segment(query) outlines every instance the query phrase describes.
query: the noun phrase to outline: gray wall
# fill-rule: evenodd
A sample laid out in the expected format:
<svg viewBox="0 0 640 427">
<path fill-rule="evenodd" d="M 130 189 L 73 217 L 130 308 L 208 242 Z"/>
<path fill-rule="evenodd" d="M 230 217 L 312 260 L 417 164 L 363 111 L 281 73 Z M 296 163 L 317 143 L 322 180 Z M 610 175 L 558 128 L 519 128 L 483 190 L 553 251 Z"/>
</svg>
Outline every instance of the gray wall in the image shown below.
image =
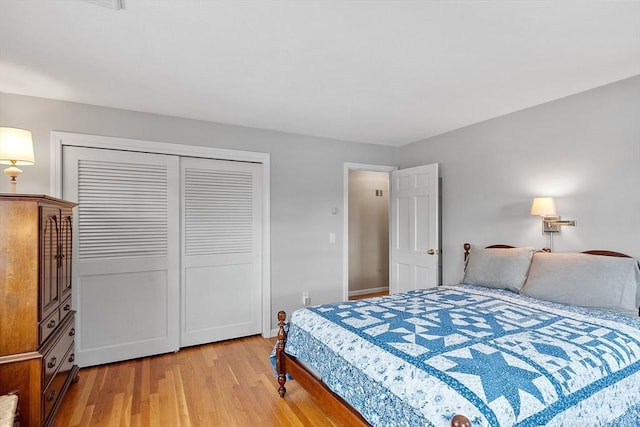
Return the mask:
<svg viewBox="0 0 640 427">
<path fill-rule="evenodd" d="M 36 165 L 23 167 L 24 173 L 18 180 L 18 192 L 48 194 L 50 189 L 50 132 L 55 130 L 163 142 L 265 152 L 271 153 L 271 215 L 272 327 L 278 310 L 283 309 L 289 312 L 301 306 L 302 290 L 308 291 L 313 304 L 342 300 L 343 218 L 343 182 L 344 162 L 383 164 L 395 163 L 396 148 L 331 140 L 157 115 L 0 93 L 0 125 L 30 129 L 33 135 Z M 9 192 L 9 179 L 0 175 L 0 192 Z M 336 244 L 329 244 L 330 232 L 336 233 Z M 332 207 L 339 207 L 338 215 L 332 215 Z"/>
<path fill-rule="evenodd" d="M 542 247 L 547 245 L 547 239 L 542 236 L 540 218 L 529 215 L 531 203 L 534 196 L 555 196 L 557 212 L 564 218 L 577 220 L 577 227 L 564 227 L 559 235 L 554 238 L 554 251 L 576 251 L 590 249 L 607 249 L 620 251 L 640 258 L 640 75 L 632 78 L 404 146 L 398 151 L 400 168 L 438 162 L 442 176 L 443 266 L 443 284 L 457 283 L 462 277 L 462 244 L 467 241 L 478 247 L 496 243 Z"/>
</svg>

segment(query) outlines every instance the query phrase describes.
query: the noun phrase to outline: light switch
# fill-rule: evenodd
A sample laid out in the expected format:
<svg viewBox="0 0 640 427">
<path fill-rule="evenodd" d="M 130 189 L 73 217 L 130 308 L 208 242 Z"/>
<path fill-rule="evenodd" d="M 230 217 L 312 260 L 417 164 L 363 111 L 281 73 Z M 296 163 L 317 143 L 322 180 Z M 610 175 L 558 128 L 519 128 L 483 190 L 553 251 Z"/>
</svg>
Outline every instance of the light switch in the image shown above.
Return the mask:
<svg viewBox="0 0 640 427">
<path fill-rule="evenodd" d="M 329 236 L 329 243 L 334 244 L 336 241 L 336 237 L 335 233 L 330 233 Z"/>
</svg>

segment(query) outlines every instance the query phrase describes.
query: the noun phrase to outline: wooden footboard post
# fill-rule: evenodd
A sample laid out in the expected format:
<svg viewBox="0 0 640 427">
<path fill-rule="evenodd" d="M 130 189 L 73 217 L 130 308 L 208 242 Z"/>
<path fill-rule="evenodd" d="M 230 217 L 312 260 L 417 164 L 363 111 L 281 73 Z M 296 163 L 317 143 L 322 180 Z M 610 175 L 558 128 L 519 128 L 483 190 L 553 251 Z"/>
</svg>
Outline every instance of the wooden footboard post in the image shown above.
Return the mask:
<svg viewBox="0 0 640 427">
<path fill-rule="evenodd" d="M 276 351 L 276 368 L 279 386 L 278 390 L 280 397 L 284 397 L 286 392 L 285 384 L 286 380 L 286 369 L 284 359 L 284 351 L 287 335 L 284 328 L 285 324 L 286 314 L 284 311 L 278 311 L 278 327 Z"/>
<path fill-rule="evenodd" d="M 468 243 L 464 243 L 463 248 L 464 246 L 464 270 L 466 271 L 468 263 L 468 258 L 470 253 L 471 245 Z"/>
<path fill-rule="evenodd" d="M 451 427 L 472 427 L 472 425 L 468 418 L 462 415 L 456 415 L 452 418 L 451 423 Z"/>
</svg>

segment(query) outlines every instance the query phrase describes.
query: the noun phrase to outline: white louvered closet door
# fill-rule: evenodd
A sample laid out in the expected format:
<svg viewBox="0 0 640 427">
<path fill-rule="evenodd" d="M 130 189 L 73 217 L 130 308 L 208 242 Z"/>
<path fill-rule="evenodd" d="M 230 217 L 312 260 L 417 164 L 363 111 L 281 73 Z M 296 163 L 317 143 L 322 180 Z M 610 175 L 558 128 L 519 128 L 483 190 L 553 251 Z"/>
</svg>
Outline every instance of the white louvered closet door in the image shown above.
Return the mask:
<svg viewBox="0 0 640 427">
<path fill-rule="evenodd" d="M 75 278 L 73 299 L 77 314 L 76 355 L 80 367 L 175 351 L 179 346 L 179 228 L 180 218 L 179 157 L 172 156 L 64 146 L 63 155 L 63 197 L 79 202 L 74 221 L 78 237 L 74 243 Z"/>
<path fill-rule="evenodd" d="M 189 158 L 181 158 L 183 228 L 182 235 L 181 347 L 261 333 L 261 248 L 262 164 Z"/>
</svg>

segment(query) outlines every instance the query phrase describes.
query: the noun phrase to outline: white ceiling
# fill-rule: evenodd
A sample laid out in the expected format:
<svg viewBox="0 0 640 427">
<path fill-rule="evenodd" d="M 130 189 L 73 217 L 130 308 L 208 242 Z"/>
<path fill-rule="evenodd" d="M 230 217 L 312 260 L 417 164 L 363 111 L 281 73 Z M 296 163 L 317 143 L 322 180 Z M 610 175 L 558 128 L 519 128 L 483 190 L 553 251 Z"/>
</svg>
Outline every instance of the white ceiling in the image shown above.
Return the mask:
<svg viewBox="0 0 640 427">
<path fill-rule="evenodd" d="M 398 146 L 625 78 L 640 74 L 640 1 L 422 1 L 382 0 L 268 1 L 122 0 L 124 8 L 118 11 L 79 0 L 0 0 L 0 92 L 21 94 L 340 139 Z"/>
</svg>

